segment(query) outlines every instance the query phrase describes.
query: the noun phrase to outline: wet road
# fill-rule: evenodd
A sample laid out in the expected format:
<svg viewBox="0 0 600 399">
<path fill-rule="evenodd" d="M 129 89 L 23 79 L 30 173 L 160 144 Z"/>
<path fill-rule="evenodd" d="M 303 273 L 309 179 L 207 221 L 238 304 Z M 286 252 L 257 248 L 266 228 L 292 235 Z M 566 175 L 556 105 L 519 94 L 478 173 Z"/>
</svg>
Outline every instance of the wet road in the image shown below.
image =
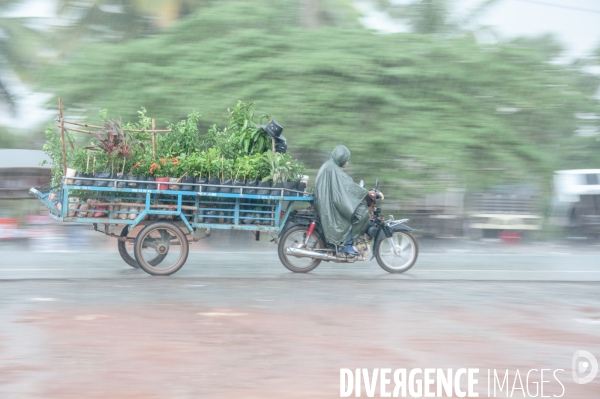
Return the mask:
<svg viewBox="0 0 600 399">
<path fill-rule="evenodd" d="M 0 255 L 0 398 L 340 398 L 340 368 L 480 368 L 479 397 L 487 397 L 486 369 L 509 370 L 511 385 L 517 369 L 524 375 L 529 369 L 556 369 L 567 398 L 598 398 L 600 376 L 587 385 L 574 384 L 571 375 L 571 357 L 576 350 L 587 350 L 600 359 L 600 250 L 551 246 L 474 248 L 423 248 L 416 266 L 404 275 L 389 275 L 373 261 L 346 265 L 323 263 L 309 275 L 290 274 L 280 263 L 274 250 L 263 246 L 248 251 L 224 250 L 193 252 L 182 270 L 169 278 L 153 277 L 126 265 L 115 251 L 47 253 L 4 251 Z M 546 385 L 545 395 L 561 395 L 561 386 L 554 380 Z M 511 397 L 524 397 L 519 390 Z"/>
<path fill-rule="evenodd" d="M 405 274 L 389 274 L 380 268 L 375 260 L 350 264 L 337 264 L 324 262 L 310 274 L 303 277 L 290 273 L 279 261 L 274 244 L 251 251 L 241 251 L 234 248 L 191 252 L 184 267 L 170 278 L 181 279 L 200 278 L 273 279 L 295 279 L 299 278 L 320 279 L 436 280 L 526 281 L 600 281 L 600 250 L 577 251 L 566 247 L 504 247 L 473 249 L 460 249 L 422 250 L 415 266 Z M 122 279 L 151 278 L 142 271 L 133 269 L 123 262 L 116 251 L 111 249 L 101 252 L 5 252 L 0 255 L 0 280 L 25 279 L 113 278 Z"/>
</svg>

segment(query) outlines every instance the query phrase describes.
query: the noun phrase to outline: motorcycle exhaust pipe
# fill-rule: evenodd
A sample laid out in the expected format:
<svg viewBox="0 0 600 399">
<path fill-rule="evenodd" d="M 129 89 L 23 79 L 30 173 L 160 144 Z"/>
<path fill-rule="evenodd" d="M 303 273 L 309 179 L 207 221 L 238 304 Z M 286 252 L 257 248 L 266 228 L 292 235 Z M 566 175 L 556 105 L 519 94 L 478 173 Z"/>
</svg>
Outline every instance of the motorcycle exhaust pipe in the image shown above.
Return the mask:
<svg viewBox="0 0 600 399">
<path fill-rule="evenodd" d="M 286 255 L 289 255 L 301 258 L 310 258 L 337 262 L 341 261 L 337 257 L 318 252 L 296 248 L 286 247 L 285 251 Z"/>
</svg>

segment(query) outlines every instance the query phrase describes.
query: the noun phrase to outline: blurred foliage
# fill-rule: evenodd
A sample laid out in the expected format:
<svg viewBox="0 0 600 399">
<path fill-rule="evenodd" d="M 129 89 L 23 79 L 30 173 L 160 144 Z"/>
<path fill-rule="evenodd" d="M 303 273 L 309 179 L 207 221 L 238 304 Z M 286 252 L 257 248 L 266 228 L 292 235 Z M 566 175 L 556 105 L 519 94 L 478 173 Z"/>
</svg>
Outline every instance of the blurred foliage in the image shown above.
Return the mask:
<svg viewBox="0 0 600 399">
<path fill-rule="evenodd" d="M 10 133 L 7 129 L 0 127 L 0 148 L 3 149 L 9 149 L 24 148 L 21 146 L 19 146 L 19 140 L 17 136 Z"/>
<path fill-rule="evenodd" d="M 481 0 L 473 6 L 466 15 L 456 15 L 455 2 L 450 0 L 416 0 L 409 2 L 400 2 L 392 0 L 373 0 L 373 4 L 395 18 L 403 21 L 410 25 L 413 33 L 426 34 L 455 33 L 464 30 L 472 25 L 484 12 L 489 10 L 494 5 L 503 0 Z"/>
<path fill-rule="evenodd" d="M 592 97 L 599 83 L 596 77 L 580 73 L 574 68 L 549 63 L 547 47 L 538 48 L 536 43 L 519 41 L 495 45 L 478 45 L 470 36 L 454 37 L 409 34 L 375 35 L 353 25 L 339 13 L 335 28 L 305 29 L 298 0 L 214 2 L 159 35 L 122 44 L 89 44 L 67 63 L 45 71 L 42 84 L 44 90 L 53 90 L 68 106 L 96 113 L 99 108 L 107 108 L 127 120 L 134 117 L 139 106 L 143 104 L 154 118 L 180 120 L 193 109 L 200 111 L 199 128 L 204 133 L 232 101 L 255 99 L 259 109 L 266 110 L 284 126 L 289 150 L 315 171 L 338 143 L 347 145 L 353 153 L 350 172 L 356 180 L 364 177 L 368 186 L 378 176 L 384 189 L 407 197 L 446 187 L 480 188 L 507 182 L 550 184 L 551 172 L 559 168 L 594 167 L 600 143 L 594 138 L 574 137 L 573 132 L 586 121 L 575 119 L 575 113 L 600 113 L 598 103 Z"/>
<path fill-rule="evenodd" d="M 0 17 L 0 109 L 5 108 L 11 113 L 15 113 L 16 102 L 16 98 L 5 77 L 12 75 L 16 76 L 21 80 L 26 82 L 31 81 L 33 76 L 36 65 L 37 54 L 40 50 L 44 41 L 43 35 L 39 32 L 27 25 L 27 18 L 10 18 Z M 19 2 L 14 0 L 4 0 L 2 6 L 9 7 Z"/>
</svg>

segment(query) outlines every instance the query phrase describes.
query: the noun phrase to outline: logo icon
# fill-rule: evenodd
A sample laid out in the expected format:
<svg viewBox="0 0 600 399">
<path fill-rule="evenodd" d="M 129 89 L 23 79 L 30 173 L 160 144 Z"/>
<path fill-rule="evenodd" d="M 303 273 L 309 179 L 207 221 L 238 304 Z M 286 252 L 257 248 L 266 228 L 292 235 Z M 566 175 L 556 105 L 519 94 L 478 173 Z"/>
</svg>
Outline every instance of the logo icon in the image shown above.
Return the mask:
<svg viewBox="0 0 600 399">
<path fill-rule="evenodd" d="M 596 376 L 598 372 L 598 362 L 596 358 L 589 352 L 583 350 L 579 350 L 574 353 L 572 359 L 572 373 L 574 382 L 578 384 L 586 384 L 592 381 Z M 586 376 L 585 373 L 589 373 Z"/>
</svg>

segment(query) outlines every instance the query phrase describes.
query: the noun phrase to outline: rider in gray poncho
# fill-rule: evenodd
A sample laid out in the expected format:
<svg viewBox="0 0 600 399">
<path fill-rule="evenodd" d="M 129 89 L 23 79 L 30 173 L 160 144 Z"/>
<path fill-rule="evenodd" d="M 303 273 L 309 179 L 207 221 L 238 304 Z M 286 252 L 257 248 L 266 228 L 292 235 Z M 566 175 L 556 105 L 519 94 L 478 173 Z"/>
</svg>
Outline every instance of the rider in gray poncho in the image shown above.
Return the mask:
<svg viewBox="0 0 600 399">
<path fill-rule="evenodd" d="M 330 243 L 338 245 L 345 245 L 343 251 L 355 255 L 359 254 L 352 247 L 353 239 L 366 232 L 369 224 L 369 210 L 363 201 L 368 191 L 354 182 L 342 169 L 347 163 L 351 155 L 350 151 L 344 145 L 339 145 L 333 150 L 331 159 L 326 162 L 319 170 L 315 183 L 315 203 L 325 235 L 325 239 Z"/>
</svg>

